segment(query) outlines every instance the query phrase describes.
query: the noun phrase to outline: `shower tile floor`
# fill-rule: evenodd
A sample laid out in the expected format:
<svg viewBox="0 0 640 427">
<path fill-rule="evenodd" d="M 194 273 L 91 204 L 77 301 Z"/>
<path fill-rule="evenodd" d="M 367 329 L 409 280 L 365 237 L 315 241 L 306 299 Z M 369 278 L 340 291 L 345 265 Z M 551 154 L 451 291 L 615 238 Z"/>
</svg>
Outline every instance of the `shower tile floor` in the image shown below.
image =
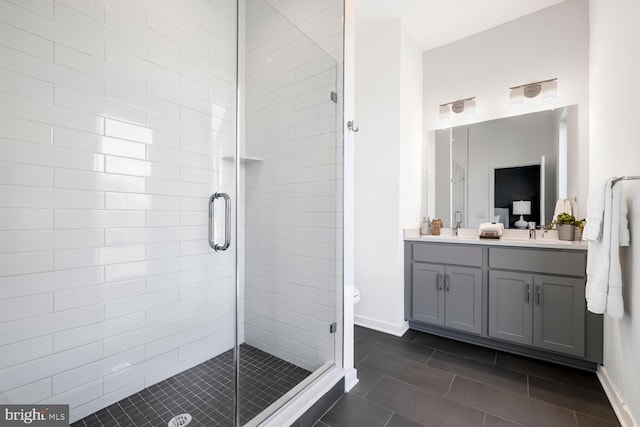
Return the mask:
<svg viewBox="0 0 640 427">
<path fill-rule="evenodd" d="M 122 426 L 151 427 L 167 426 L 169 421 L 175 416 L 187 412 L 194 417 L 188 426 L 232 426 L 233 360 L 233 352 L 230 350 L 214 358 L 156 384 L 109 406 L 74 423 L 73 427 L 118 427 Z M 240 422 L 244 424 L 262 411 L 311 374 L 311 372 L 243 343 L 240 347 Z"/>
</svg>

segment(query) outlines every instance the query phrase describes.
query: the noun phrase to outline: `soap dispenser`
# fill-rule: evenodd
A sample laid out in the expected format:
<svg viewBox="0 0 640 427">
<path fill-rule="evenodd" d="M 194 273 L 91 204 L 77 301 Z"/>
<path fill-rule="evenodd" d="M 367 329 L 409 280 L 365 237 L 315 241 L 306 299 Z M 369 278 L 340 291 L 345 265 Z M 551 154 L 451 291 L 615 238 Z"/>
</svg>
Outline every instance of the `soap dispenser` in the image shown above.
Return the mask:
<svg viewBox="0 0 640 427">
<path fill-rule="evenodd" d="M 431 230 L 431 224 L 430 220 L 423 217 L 423 220 L 420 226 L 420 235 L 429 235 Z"/>
</svg>

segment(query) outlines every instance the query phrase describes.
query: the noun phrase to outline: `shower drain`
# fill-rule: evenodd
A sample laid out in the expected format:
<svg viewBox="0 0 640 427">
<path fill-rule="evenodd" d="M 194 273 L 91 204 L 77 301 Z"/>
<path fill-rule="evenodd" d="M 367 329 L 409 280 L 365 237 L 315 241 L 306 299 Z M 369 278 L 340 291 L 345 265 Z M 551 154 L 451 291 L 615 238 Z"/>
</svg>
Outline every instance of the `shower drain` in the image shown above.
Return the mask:
<svg viewBox="0 0 640 427">
<path fill-rule="evenodd" d="M 186 414 L 181 414 L 174 417 L 169 421 L 168 426 L 169 427 L 180 427 L 187 426 L 190 422 L 192 420 L 192 416 L 190 414 L 184 413 Z"/>
</svg>

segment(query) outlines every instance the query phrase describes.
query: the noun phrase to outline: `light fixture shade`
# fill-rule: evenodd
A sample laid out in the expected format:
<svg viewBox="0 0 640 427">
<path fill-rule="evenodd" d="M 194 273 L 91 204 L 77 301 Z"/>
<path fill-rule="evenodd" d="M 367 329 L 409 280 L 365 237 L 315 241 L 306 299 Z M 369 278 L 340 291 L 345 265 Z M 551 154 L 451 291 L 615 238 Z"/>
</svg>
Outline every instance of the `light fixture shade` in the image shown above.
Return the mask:
<svg viewBox="0 0 640 427">
<path fill-rule="evenodd" d="M 459 100 L 454 102 L 451 104 L 451 111 L 456 114 L 460 114 L 464 112 L 465 110 L 465 101 L 463 100 Z"/>
<path fill-rule="evenodd" d="M 534 98 L 540 94 L 542 90 L 542 85 L 539 83 L 530 83 L 532 84 L 525 85 L 523 89 L 523 93 L 526 98 Z"/>
<path fill-rule="evenodd" d="M 542 84 L 542 90 L 541 94 L 542 100 L 547 100 L 556 99 L 557 97 L 557 80 L 551 80 L 553 81 L 546 82 Z"/>
<path fill-rule="evenodd" d="M 513 204 L 513 214 L 516 215 L 530 215 L 531 213 L 531 201 L 514 201 Z"/>
<path fill-rule="evenodd" d="M 439 108 L 439 119 L 442 120 L 448 120 L 450 117 L 450 109 L 449 105 L 441 105 Z"/>
<path fill-rule="evenodd" d="M 467 114 L 475 114 L 476 112 L 476 102 L 474 97 L 473 99 L 469 99 L 465 101 L 464 102 L 464 113 Z"/>
<path fill-rule="evenodd" d="M 524 87 L 515 87 L 517 88 L 510 89 L 510 105 L 512 106 L 522 104 L 524 103 Z"/>
</svg>

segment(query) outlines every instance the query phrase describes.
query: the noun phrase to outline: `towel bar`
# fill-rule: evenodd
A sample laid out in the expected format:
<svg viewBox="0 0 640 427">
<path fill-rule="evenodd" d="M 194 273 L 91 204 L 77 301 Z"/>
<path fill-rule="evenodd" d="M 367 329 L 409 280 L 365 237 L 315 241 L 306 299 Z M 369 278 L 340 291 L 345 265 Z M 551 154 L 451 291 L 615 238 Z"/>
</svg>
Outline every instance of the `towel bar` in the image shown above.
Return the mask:
<svg viewBox="0 0 640 427">
<path fill-rule="evenodd" d="M 617 182 L 625 180 L 640 180 L 640 176 L 622 176 L 612 179 L 612 186 L 616 184 Z"/>
</svg>

